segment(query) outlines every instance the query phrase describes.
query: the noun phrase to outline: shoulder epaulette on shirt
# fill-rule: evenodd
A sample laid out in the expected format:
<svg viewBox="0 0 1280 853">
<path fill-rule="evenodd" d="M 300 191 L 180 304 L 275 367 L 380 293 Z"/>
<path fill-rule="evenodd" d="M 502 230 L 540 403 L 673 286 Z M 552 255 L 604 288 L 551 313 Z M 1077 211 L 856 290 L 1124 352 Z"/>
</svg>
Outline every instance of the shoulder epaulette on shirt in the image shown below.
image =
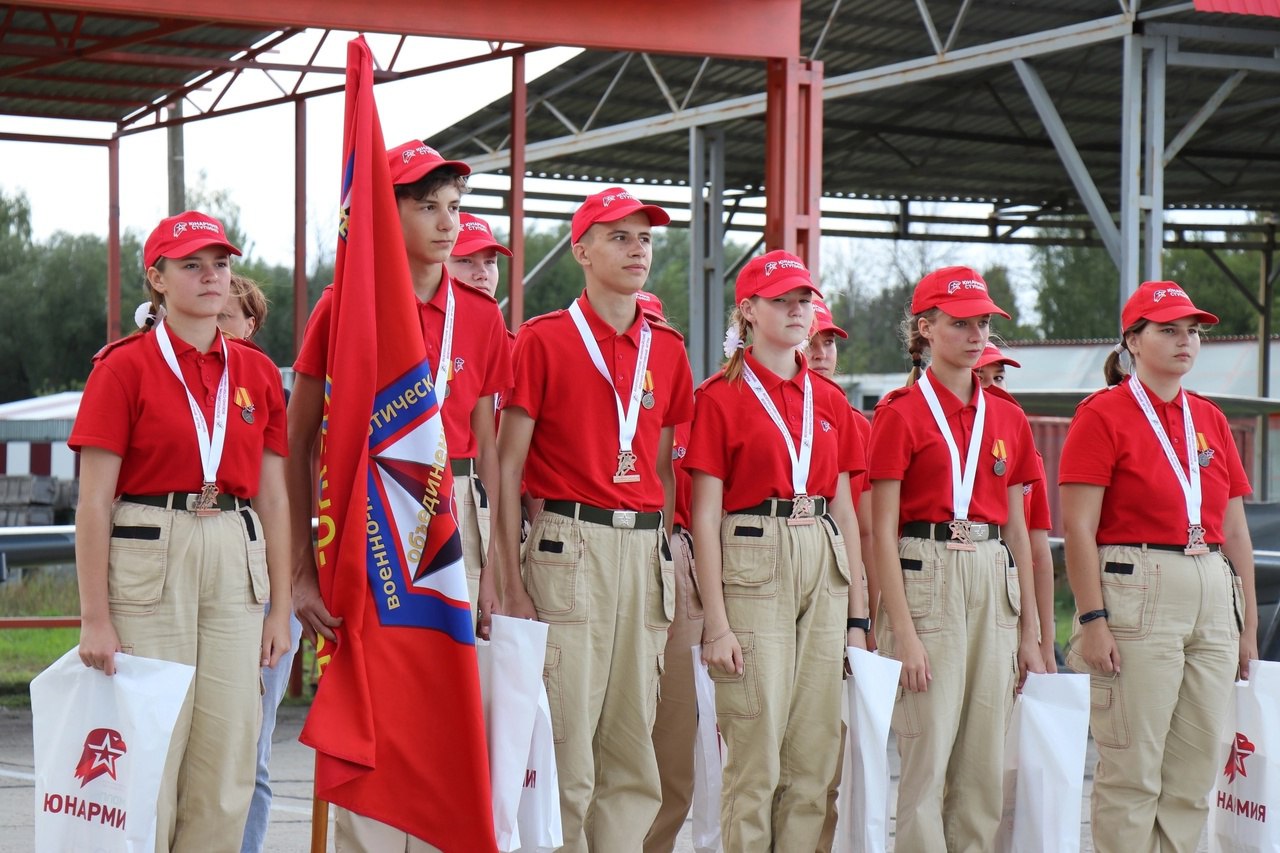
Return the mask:
<svg viewBox="0 0 1280 853">
<path fill-rule="evenodd" d="M 993 384 L 982 391 L 996 397 L 1005 400 L 1021 408 L 1021 405 L 1012 394 L 1005 389 Z"/>
<path fill-rule="evenodd" d="M 493 296 L 486 291 L 475 286 L 455 279 L 450 280 L 464 288 L 466 292 L 480 297 L 496 305 L 497 301 Z"/>
<path fill-rule="evenodd" d="M 139 331 L 107 344 L 103 347 L 92 357 L 92 362 L 96 362 L 102 359 L 109 353 L 123 346 L 131 344 L 143 339 L 145 334 L 142 330 Z"/>
<path fill-rule="evenodd" d="M 844 396 L 845 392 L 841 386 L 833 380 L 810 369 L 809 373 L 814 379 L 819 380 L 835 388 Z"/>
<path fill-rule="evenodd" d="M 1106 393 L 1120 388 L 1120 385 L 1106 387 L 1093 392 L 1088 395 L 1079 402 L 1076 407 L 1077 412 L 1093 402 L 1095 399 Z"/>
<path fill-rule="evenodd" d="M 650 329 L 659 330 L 674 337 L 678 341 L 683 342 L 683 335 L 673 327 L 663 322 L 649 320 Z"/>
<path fill-rule="evenodd" d="M 530 327 L 543 322 L 560 317 L 567 313 L 566 309 L 558 309 L 553 311 L 527 319 L 522 323 L 521 328 Z"/>
<path fill-rule="evenodd" d="M 712 375 L 699 384 L 695 391 L 695 392 L 699 392 L 718 382 L 725 381 L 723 368 Z"/>
<path fill-rule="evenodd" d="M 911 389 L 905 386 L 888 392 L 876 405 L 875 409 L 879 409 L 890 404 L 909 393 Z"/>
</svg>

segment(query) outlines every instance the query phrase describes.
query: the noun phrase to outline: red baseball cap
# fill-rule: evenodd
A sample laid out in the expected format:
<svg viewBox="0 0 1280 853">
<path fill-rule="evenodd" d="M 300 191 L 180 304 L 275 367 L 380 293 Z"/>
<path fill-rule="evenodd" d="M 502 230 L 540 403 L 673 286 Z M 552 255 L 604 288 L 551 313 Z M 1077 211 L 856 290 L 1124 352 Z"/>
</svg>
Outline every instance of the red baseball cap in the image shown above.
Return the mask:
<svg viewBox="0 0 1280 853">
<path fill-rule="evenodd" d="M 498 253 L 511 257 L 512 251 L 495 240 L 490 227 L 486 221 L 469 213 L 461 212 L 459 216 L 459 229 L 457 238 L 451 253 L 454 256 L 467 256 L 486 249 L 495 249 Z"/>
<path fill-rule="evenodd" d="M 217 245 L 225 247 L 231 254 L 242 255 L 241 251 L 228 240 L 223 225 L 217 219 L 196 211 L 186 211 L 181 214 L 163 219 L 150 234 L 144 246 L 144 264 L 147 269 L 154 266 L 161 257 L 176 258 L 186 257 L 208 246 Z"/>
<path fill-rule="evenodd" d="M 847 339 L 848 335 L 845 331 L 835 324 L 830 310 L 821 297 L 813 299 L 813 308 L 814 316 L 810 331 L 810 338 L 820 333 L 831 332 L 842 338 Z"/>
<path fill-rule="evenodd" d="M 452 166 L 462 175 L 470 175 L 471 169 L 465 162 L 453 160 L 445 160 L 437 150 L 419 140 L 410 140 L 386 152 L 393 185 L 402 185 L 415 183 L 436 169 L 445 166 Z"/>
<path fill-rule="evenodd" d="M 973 369 L 976 370 L 992 364 L 1003 364 L 1012 367 L 1017 368 L 1021 367 L 1020 363 L 1015 360 L 1004 355 L 1001 351 L 995 344 L 988 342 Z"/>
<path fill-rule="evenodd" d="M 601 192 L 588 196 L 572 217 L 571 236 L 572 243 L 577 243 L 591 226 L 597 223 L 616 221 L 636 212 L 645 212 L 652 227 L 666 225 L 670 222 L 670 217 L 664 209 L 656 205 L 646 204 L 622 187 L 612 187 Z"/>
<path fill-rule="evenodd" d="M 1122 312 L 1122 327 L 1127 330 L 1143 319 L 1157 323 L 1167 323 L 1180 318 L 1195 316 L 1200 323 L 1217 324 L 1220 319 L 1211 313 L 1197 309 L 1181 285 L 1171 281 L 1151 281 L 1143 283 L 1127 301 Z"/>
<path fill-rule="evenodd" d="M 653 319 L 665 322 L 665 316 L 663 304 L 657 295 L 647 291 L 637 291 L 636 296 L 637 302 L 642 311 Z"/>
<path fill-rule="evenodd" d="M 812 282 L 809 272 L 802 261 L 796 256 L 781 250 L 775 250 L 754 258 L 745 265 L 738 275 L 735 287 L 735 303 L 740 303 L 745 299 L 755 296 L 774 298 L 797 288 L 807 288 L 820 298 L 822 293 Z"/>
<path fill-rule="evenodd" d="M 989 295 L 987 286 L 981 275 L 971 268 L 962 266 L 952 266 L 933 271 L 920 280 L 914 291 L 911 307 L 912 314 L 918 314 L 936 307 L 953 317 L 968 318 L 986 314 L 996 314 L 1007 319 L 1011 316 L 994 303 Z"/>
</svg>

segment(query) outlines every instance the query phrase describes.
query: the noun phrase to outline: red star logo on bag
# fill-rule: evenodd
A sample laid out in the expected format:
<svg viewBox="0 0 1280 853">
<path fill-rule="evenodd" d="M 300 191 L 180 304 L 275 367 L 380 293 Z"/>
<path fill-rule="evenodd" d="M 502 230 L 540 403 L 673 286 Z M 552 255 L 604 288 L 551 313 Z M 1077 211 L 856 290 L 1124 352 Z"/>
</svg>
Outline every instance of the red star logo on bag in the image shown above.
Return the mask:
<svg viewBox="0 0 1280 853">
<path fill-rule="evenodd" d="M 1224 774 L 1229 782 L 1234 781 L 1237 775 L 1241 777 L 1247 777 L 1245 765 L 1245 759 L 1254 753 L 1256 747 L 1244 734 L 1237 732 L 1224 770 Z"/>
<path fill-rule="evenodd" d="M 116 780 L 116 761 L 126 753 L 126 745 L 118 731 L 105 728 L 98 728 L 89 732 L 85 740 L 82 755 L 77 765 L 74 776 L 81 779 L 81 787 L 104 774 L 109 775 L 112 780 Z"/>
</svg>

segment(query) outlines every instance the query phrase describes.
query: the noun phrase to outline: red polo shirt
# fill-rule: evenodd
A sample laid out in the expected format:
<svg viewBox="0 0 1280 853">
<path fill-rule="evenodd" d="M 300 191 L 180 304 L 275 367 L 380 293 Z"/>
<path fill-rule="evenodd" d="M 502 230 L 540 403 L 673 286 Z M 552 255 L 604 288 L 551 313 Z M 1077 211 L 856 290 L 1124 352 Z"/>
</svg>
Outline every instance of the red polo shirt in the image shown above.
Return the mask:
<svg viewBox="0 0 1280 853">
<path fill-rule="evenodd" d="M 900 522 L 919 521 L 939 523 L 953 518 L 950 454 L 918 384 L 892 392 L 878 404 L 872 426 L 869 456 L 871 480 L 901 480 Z M 1034 482 L 1040 476 L 1036 463 L 1036 452 L 1027 418 L 1017 404 L 994 394 L 986 394 L 986 414 L 969 515 L 970 520 L 1003 524 L 1008 518 L 1008 487 L 1012 484 Z M 963 463 L 976 416 L 978 378 L 973 376 L 975 392 L 966 406 L 929 373 Z M 1006 465 L 1004 475 L 994 473 L 1000 447 L 1001 441 Z"/>
<path fill-rule="evenodd" d="M 1187 512 L 1181 488 L 1139 405 L 1124 383 L 1095 393 L 1080 404 L 1070 426 L 1061 457 L 1059 482 L 1106 486 L 1096 539 L 1099 544 L 1147 543 L 1185 546 L 1187 539 Z M 1228 499 L 1249 494 L 1251 489 L 1225 416 L 1217 406 L 1198 395 L 1187 393 L 1194 427 L 1214 454 L 1206 467 L 1201 467 L 1202 517 L 1206 543 L 1223 543 L 1222 523 Z M 1185 472 L 1187 468 L 1181 395 L 1166 404 L 1148 388 L 1146 392 Z"/>
<path fill-rule="evenodd" d="M 1029 530 L 1052 530 L 1052 520 L 1047 495 L 1042 455 L 1037 450 L 1038 481 L 1025 483 L 1023 487 L 1024 503 L 1024 514 Z"/>
<path fill-rule="evenodd" d="M 674 523 L 686 528 L 691 526 L 691 497 L 692 481 L 691 474 L 684 468 L 684 460 L 687 454 L 692 424 L 687 422 L 675 426 L 672 456 L 676 487 L 674 517 Z"/>
<path fill-rule="evenodd" d="M 448 396 L 441 401 L 443 421 L 450 457 L 454 459 L 475 458 L 477 450 L 469 421 L 478 398 L 502 393 L 510 387 L 512 378 L 510 351 L 503 319 L 496 302 L 484 292 L 454 282 L 455 317 L 452 347 L 452 368 L 448 380 Z M 324 380 L 332 310 L 332 285 L 324 290 L 309 319 L 302 346 L 294 366 L 295 372 Z M 437 369 L 443 337 L 447 285 L 450 280 L 446 271 L 434 296 L 427 302 L 418 302 L 419 318 L 428 360 L 433 369 Z"/>
<path fill-rule="evenodd" d="M 165 361 L 153 332 L 130 336 L 103 349 L 94 360 L 68 444 L 74 452 L 86 447 L 102 448 L 123 458 L 115 492 L 141 495 L 200 491 L 204 479 L 199 447 L 187 395 Z M 257 348 L 228 337 L 229 385 L 227 431 L 216 483 L 221 492 L 249 499 L 257 496 L 263 449 L 288 455 L 283 389 L 279 369 Z M 170 338 L 187 386 L 203 410 L 207 424 L 212 425 L 216 395 L 223 368 L 222 344 L 217 340 L 208 353 L 201 353 L 169 330 Z M 250 406 L 252 424 L 242 414 Z"/>
<path fill-rule="evenodd" d="M 860 410 L 851 407 L 854 428 L 858 436 L 859 442 L 864 449 L 869 447 L 871 427 L 870 421 Z M 865 470 L 852 478 L 850 483 L 855 510 L 859 508 L 863 493 L 870 490 L 871 484 L 869 473 Z"/>
<path fill-rule="evenodd" d="M 720 371 L 698 389 L 691 440 L 684 467 L 710 474 L 724 482 L 723 506 L 728 513 L 752 507 L 771 497 L 790 498 L 793 494 L 790 456 L 778 429 L 746 381 L 728 382 Z M 840 472 L 856 475 L 865 470 L 865 454 L 848 401 L 840 387 L 806 368 L 803 357 L 796 357 L 801 369 L 793 379 L 783 379 L 756 362 L 749 347 L 744 357 L 774 403 L 798 451 L 803 419 L 804 376 L 811 378 L 814 412 L 814 436 L 807 490 L 810 495 L 834 499 Z"/>
<path fill-rule="evenodd" d="M 649 323 L 652 335 L 648 366 L 656 406 L 650 409 L 641 408 L 633 444 L 639 482 L 613 483 L 619 449 L 616 394 L 626 403 L 630 395 L 639 346 L 642 317 L 638 307 L 633 325 L 620 335 L 593 310 L 584 292 L 577 300 L 611 373 L 612 383 L 607 383 L 597 370 L 568 311 L 562 309 L 527 321 L 517 336 L 514 355 L 515 383 L 506 406 L 522 408 L 536 421 L 525 468 L 525 484 L 530 494 L 536 498 L 577 501 L 600 507 L 652 511 L 662 510 L 665 495 L 655 470 L 660 430 L 692 419 L 692 377 L 681 335 L 663 324 Z"/>
</svg>

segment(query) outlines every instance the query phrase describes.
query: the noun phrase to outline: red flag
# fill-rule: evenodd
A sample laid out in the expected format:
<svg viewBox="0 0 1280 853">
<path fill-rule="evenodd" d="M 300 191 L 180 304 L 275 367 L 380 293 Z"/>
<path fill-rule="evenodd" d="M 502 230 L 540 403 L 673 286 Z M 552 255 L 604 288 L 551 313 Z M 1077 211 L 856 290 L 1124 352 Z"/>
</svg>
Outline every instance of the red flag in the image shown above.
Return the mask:
<svg viewBox="0 0 1280 853">
<path fill-rule="evenodd" d="M 445 851 L 495 851 L 485 735 L 472 626 L 443 427 L 425 351 L 372 85 L 372 55 L 362 37 L 348 46 L 342 199 L 321 438 L 319 574 L 322 595 L 332 614 L 343 617 L 336 649 L 327 644 L 316 650 L 323 676 L 300 740 L 317 750 L 316 791 L 320 798 L 398 828 Z"/>
</svg>

